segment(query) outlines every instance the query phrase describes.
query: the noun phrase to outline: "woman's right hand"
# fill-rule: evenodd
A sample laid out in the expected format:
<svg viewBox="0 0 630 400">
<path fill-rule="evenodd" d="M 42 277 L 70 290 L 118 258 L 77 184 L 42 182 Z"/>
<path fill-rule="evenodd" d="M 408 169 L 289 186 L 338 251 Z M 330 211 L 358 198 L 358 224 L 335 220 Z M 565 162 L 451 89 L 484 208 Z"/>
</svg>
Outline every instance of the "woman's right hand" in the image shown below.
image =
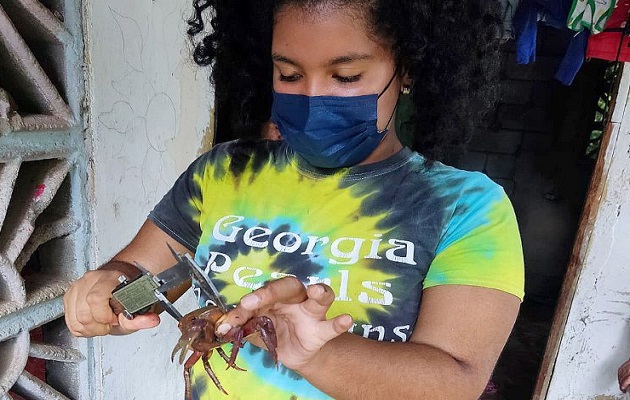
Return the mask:
<svg viewBox="0 0 630 400">
<path fill-rule="evenodd" d="M 115 313 L 110 306 L 110 301 L 113 291 L 119 283 L 118 279 L 123 273 L 116 270 L 96 270 L 87 272 L 83 277 L 73 283 L 64 296 L 63 300 L 66 324 L 70 332 L 76 337 L 90 337 L 111 334 L 119 335 L 128 334 L 141 329 L 153 328 L 160 323 L 160 317 L 154 313 L 148 313 L 136 316 L 132 321 L 124 317 L 122 313 Z"/>
<path fill-rule="evenodd" d="M 136 267 L 136 263 L 144 266 L 149 272 L 156 275 L 173 266 L 175 260 L 170 249 L 183 254 L 191 251 L 173 239 L 150 220 L 146 220 L 132 241 L 110 261 L 94 271 L 90 271 L 77 281 L 73 282 L 63 299 L 66 324 L 73 335 L 80 337 L 90 337 L 111 334 L 123 335 L 131 333 L 141 329 L 153 328 L 161 322 L 158 315 L 154 313 L 149 313 L 138 315 L 132 320 L 126 319 L 120 311 L 114 312 L 111 307 L 112 292 L 119 284 L 119 278 L 122 274 L 131 279 L 140 274 L 140 270 Z M 168 298 L 172 303 L 191 286 L 189 281 L 169 291 Z"/>
</svg>

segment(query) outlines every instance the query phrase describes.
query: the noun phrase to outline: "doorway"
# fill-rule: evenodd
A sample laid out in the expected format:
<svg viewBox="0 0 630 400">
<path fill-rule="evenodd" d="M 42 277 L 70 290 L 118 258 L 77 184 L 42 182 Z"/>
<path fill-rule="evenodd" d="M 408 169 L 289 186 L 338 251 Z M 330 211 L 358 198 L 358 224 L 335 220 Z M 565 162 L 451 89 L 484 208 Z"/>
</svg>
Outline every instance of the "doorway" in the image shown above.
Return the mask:
<svg viewBox="0 0 630 400">
<path fill-rule="evenodd" d="M 529 400 L 534 394 L 556 310 L 571 305 L 558 303 L 583 212 L 609 112 L 612 108 L 614 88 L 621 71 L 620 64 L 596 60 L 586 61 L 570 87 L 555 80 L 554 76 L 570 40 L 570 32 L 539 26 L 537 61 L 529 65 L 517 65 L 515 42 L 509 41 L 502 46 L 501 101 L 470 143 L 466 152 L 454 165 L 464 169 L 482 171 L 504 187 L 514 206 L 522 237 L 525 261 L 525 297 L 517 322 L 493 375 L 494 386 L 482 398 L 488 400 Z"/>
</svg>

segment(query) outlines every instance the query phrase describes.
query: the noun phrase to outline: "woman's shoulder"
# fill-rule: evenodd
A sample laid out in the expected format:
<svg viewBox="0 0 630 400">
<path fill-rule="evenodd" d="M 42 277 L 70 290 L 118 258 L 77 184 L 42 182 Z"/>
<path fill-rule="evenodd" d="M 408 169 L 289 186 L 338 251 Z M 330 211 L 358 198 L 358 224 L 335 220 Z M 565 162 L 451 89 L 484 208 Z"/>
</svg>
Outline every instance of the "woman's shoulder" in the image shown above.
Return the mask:
<svg viewBox="0 0 630 400">
<path fill-rule="evenodd" d="M 502 186 L 495 182 L 484 173 L 476 171 L 471 171 L 458 168 L 436 161 L 428 161 L 422 156 L 416 153 L 417 155 L 414 160 L 419 172 L 423 178 L 428 184 L 441 192 L 449 194 L 459 193 L 460 195 L 464 195 L 477 197 L 491 194 L 498 195 L 503 195 L 504 192 Z"/>
</svg>

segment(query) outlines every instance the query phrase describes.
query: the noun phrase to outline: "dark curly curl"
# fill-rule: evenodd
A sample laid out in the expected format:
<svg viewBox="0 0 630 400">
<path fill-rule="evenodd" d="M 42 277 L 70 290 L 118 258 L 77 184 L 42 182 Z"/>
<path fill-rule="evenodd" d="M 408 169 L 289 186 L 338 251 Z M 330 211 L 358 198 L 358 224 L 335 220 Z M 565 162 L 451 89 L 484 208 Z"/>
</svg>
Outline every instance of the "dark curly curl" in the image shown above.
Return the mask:
<svg viewBox="0 0 630 400">
<path fill-rule="evenodd" d="M 271 43 L 274 13 L 281 7 L 288 4 L 304 7 L 313 7 L 324 3 L 340 6 L 352 6 L 366 14 L 368 26 L 373 27 L 372 33 L 391 45 L 400 70 L 409 74 L 414 83 L 412 90 L 412 147 L 430 159 L 442 160 L 459 151 L 478 126 L 484 114 L 494 106 L 497 96 L 499 58 L 500 6 L 496 0 L 239 0 L 193 0 L 195 14 L 189 21 L 188 33 L 195 42 L 194 61 L 201 65 L 212 65 L 212 81 L 215 85 L 219 114 L 226 113 L 232 137 L 250 138 L 259 137 L 261 124 L 269 120 L 272 98 L 272 76 Z M 205 33 L 204 17 L 208 14 L 212 32 Z"/>
</svg>

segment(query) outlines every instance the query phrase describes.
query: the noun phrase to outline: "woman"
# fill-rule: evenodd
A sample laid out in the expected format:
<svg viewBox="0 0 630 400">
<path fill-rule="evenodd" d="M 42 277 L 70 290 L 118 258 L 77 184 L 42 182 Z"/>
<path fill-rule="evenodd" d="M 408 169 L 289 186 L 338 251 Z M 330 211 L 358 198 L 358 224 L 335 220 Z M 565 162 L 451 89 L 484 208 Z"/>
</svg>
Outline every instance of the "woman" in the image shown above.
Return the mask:
<svg viewBox="0 0 630 400">
<path fill-rule="evenodd" d="M 198 18 L 206 7 L 216 7 L 215 31 L 199 45 L 195 56 L 200 63 L 218 60 L 214 72 L 222 101 L 230 98 L 234 129 L 243 135 L 257 133 L 269 119 L 279 128 L 282 141 L 236 141 L 219 145 L 194 162 L 157 206 L 132 242 L 108 263 L 74 283 L 64 298 L 68 328 L 77 336 L 121 334 L 158 325 L 157 314 L 145 314 L 130 321 L 113 314 L 108 302 L 121 274 L 134 275 L 134 260 L 158 273 L 173 264 L 169 250 L 155 244 L 167 242 L 180 252 L 194 252 L 197 263 L 204 265 L 227 303 L 240 304 L 217 324 L 218 336 L 258 315 L 271 317 L 277 331 L 279 368 L 274 367 L 268 352 L 248 343 L 240 352 L 237 364 L 248 371 L 223 370 L 219 357 L 211 360 L 223 386 L 235 399 L 368 399 L 375 398 L 478 399 L 514 324 L 523 294 L 523 262 L 514 213 L 503 190 L 481 174 L 455 170 L 429 158 L 449 152 L 462 137 L 456 130 L 475 121 L 466 105 L 483 103 L 496 20 L 485 2 L 437 2 L 357 0 L 288 0 L 216 4 L 197 2 Z M 417 108 L 414 117 L 415 147 L 422 150 L 425 157 L 404 147 L 398 138 L 396 112 L 400 96 L 410 93 Z M 197 398 L 213 398 L 220 395 L 199 363 L 193 369 L 192 394 Z M 474 63 L 453 57 L 457 49 L 474 53 Z M 260 43 L 261 51 L 241 52 Z M 448 118 L 456 128 L 446 128 Z M 447 31 L 450 25 L 462 34 Z"/>
</svg>

